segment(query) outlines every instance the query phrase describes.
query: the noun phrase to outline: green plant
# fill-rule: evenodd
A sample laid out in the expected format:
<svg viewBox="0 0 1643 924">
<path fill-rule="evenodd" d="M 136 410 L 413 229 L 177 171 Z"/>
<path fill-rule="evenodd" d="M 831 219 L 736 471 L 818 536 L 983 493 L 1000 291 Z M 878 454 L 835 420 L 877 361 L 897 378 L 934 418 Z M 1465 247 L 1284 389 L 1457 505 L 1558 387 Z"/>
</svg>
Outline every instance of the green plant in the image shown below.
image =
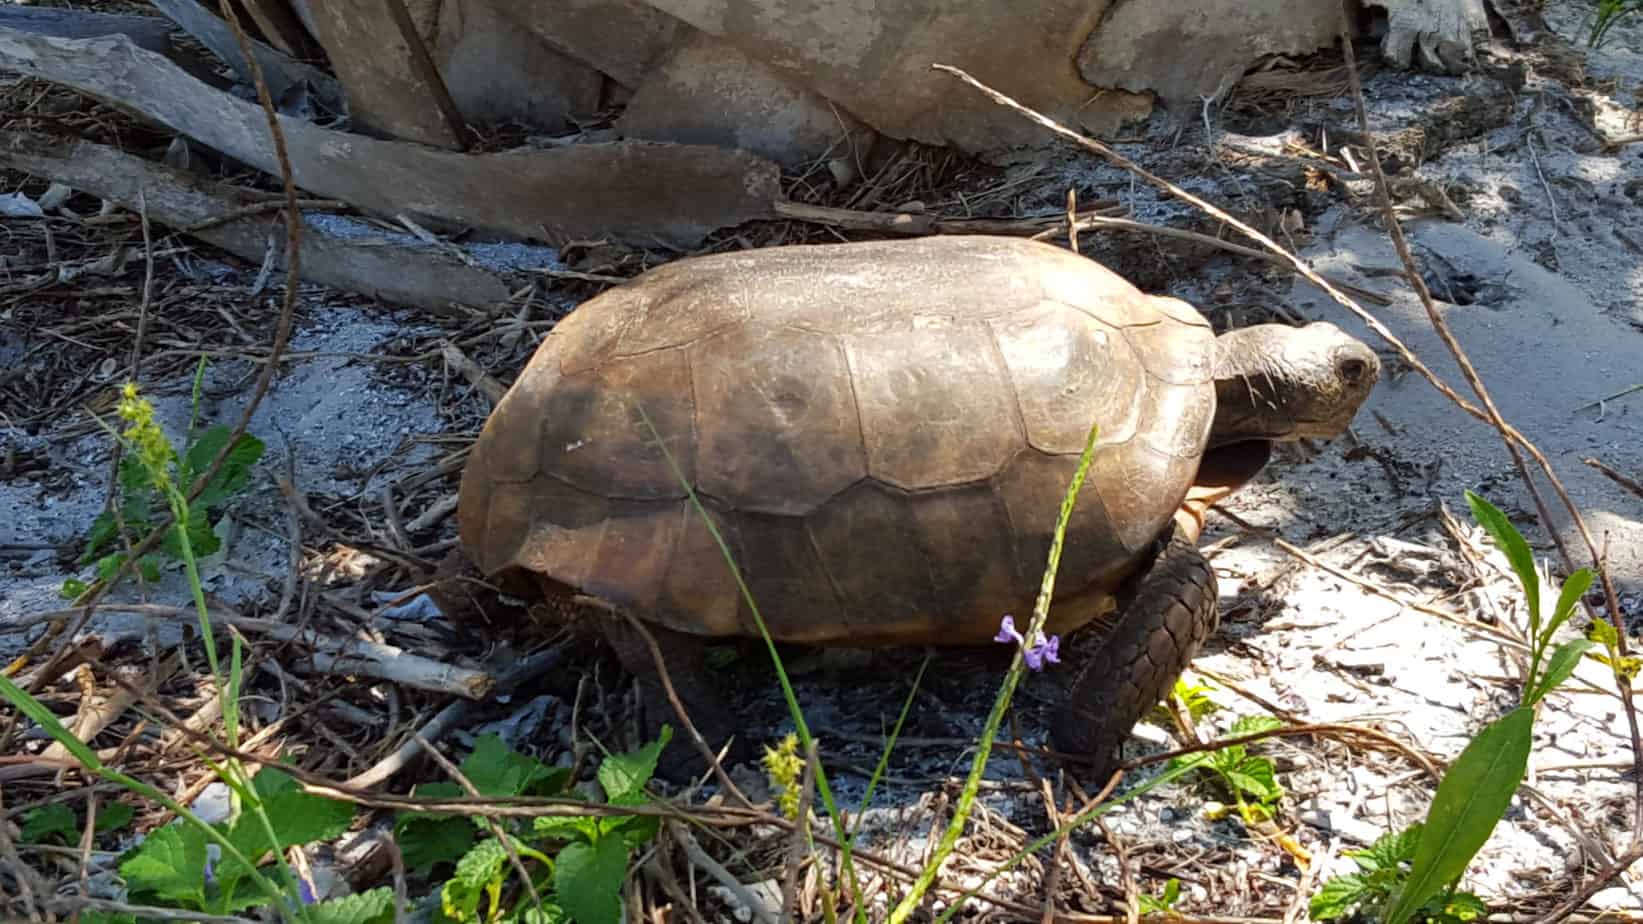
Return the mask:
<svg viewBox="0 0 1643 924">
<path fill-rule="evenodd" d="M 351 805 L 303 792 L 292 776 L 269 766 L 252 778 L 250 787 L 262 812 L 242 812 L 214 826 L 244 859 L 238 859 L 230 853 L 211 861 L 206 836 L 199 828 L 178 822 L 151 832 L 143 842 L 122 858 L 119 869 L 132 899 L 141 903 L 226 915 L 266 905 L 267 897 L 256 888 L 251 876 L 257 864 L 268 854 L 340 836 L 350 825 L 354 812 Z M 372 921 L 391 920 L 390 890 L 376 890 L 369 903 Z M 315 899 L 305 882 L 299 884 L 300 900 L 311 905 Z M 261 823 L 264 813 L 270 822 L 271 834 Z M 356 907 L 366 900 L 356 898 Z"/>
<path fill-rule="evenodd" d="M 1595 48 L 1602 44 L 1608 33 L 1621 19 L 1633 13 L 1643 10 L 1643 0 L 1598 0 L 1595 20 L 1588 38 L 1589 47 Z"/>
<path fill-rule="evenodd" d="M 1375 867 L 1367 871 L 1364 857 L 1355 857 L 1362 872 L 1330 880 L 1320 888 L 1324 912 L 1369 903 L 1385 910 L 1378 917 L 1387 924 L 1401 924 L 1417 918 L 1439 921 L 1466 920 L 1477 899 L 1455 890 L 1462 876 L 1505 813 L 1525 773 L 1532 744 L 1533 724 L 1537 705 L 1572 674 L 1582 657 L 1599 643 L 1589 638 L 1575 638 L 1552 648 L 1556 636 L 1594 580 L 1591 570 L 1581 568 L 1569 576 L 1558 594 L 1550 618 L 1543 619 L 1541 577 L 1527 542 L 1505 514 L 1485 499 L 1469 491 L 1465 494 L 1474 516 L 1500 547 L 1524 592 L 1528 618 L 1529 659 L 1525 668 L 1520 705 L 1485 727 L 1469 742 L 1445 773 L 1418 833 L 1403 832 L 1377 842 L 1378 852 L 1367 858 Z"/>
<path fill-rule="evenodd" d="M 34 844 L 56 843 L 63 844 L 75 843 L 80 835 L 81 825 L 72 808 L 60 802 L 35 807 L 24 813 L 20 835 L 22 842 Z M 122 802 L 99 807 L 94 828 L 94 835 L 118 830 L 129 824 L 134 814 L 133 807 Z"/>
<path fill-rule="evenodd" d="M 205 365 L 203 358 L 195 374 L 190 422 L 181 453 L 177 452 L 153 419 L 153 407 L 146 401 L 136 401 L 135 385 L 128 385 L 122 393 L 122 406 L 140 417 L 128 419 L 131 446 L 122 456 L 118 467 L 118 501 L 94 520 L 78 563 L 82 566 L 95 564 L 98 579 L 108 580 L 126 563 L 126 551 L 116 548 L 122 536 L 143 536 L 156 528 L 171 502 L 155 473 L 159 470 L 171 485 L 189 485 L 205 470 L 233 434 L 230 427 L 219 425 L 197 430 L 199 405 Z M 182 561 L 185 534 L 194 557 L 213 555 L 222 544 L 210 522 L 226 503 L 249 486 L 251 470 L 266 448 L 261 440 L 242 433 L 200 495 L 186 507 L 186 531 L 172 530 L 155 552 L 144 556 L 136 565 L 146 581 L 158 580 L 163 559 Z M 76 599 L 87 590 L 87 583 L 77 578 L 65 580 L 61 593 L 65 598 Z"/>
<path fill-rule="evenodd" d="M 778 810 L 790 820 L 797 820 L 800 800 L 800 785 L 805 762 L 797 753 L 797 734 L 788 734 L 776 747 L 766 747 L 761 761 L 773 790 L 776 794 Z"/>
<path fill-rule="evenodd" d="M 1175 682 L 1171 696 L 1187 718 L 1196 723 L 1222 709 L 1222 705 L 1211 697 L 1216 688 L 1206 682 L 1191 682 L 1184 676 Z M 1174 717 L 1167 705 L 1161 703 L 1153 709 L 1149 717 L 1152 722 L 1167 728 L 1174 725 Z"/>
<path fill-rule="evenodd" d="M 1137 896 L 1139 911 L 1142 915 L 1159 914 L 1175 917 L 1181 916 L 1174 908 L 1180 898 L 1180 883 L 1178 879 L 1172 878 L 1166 882 L 1163 892 L 1157 896 L 1142 894 Z"/>
<path fill-rule="evenodd" d="M 1266 756 L 1250 753 L 1246 745 L 1236 744 L 1213 750 L 1194 753 L 1172 759 L 1171 767 L 1183 769 L 1197 769 L 1209 774 L 1235 806 L 1244 822 L 1251 825 L 1270 820 L 1285 791 L 1276 780 L 1276 769 L 1272 760 Z M 1243 716 L 1228 729 L 1227 738 L 1237 738 L 1282 728 L 1282 721 L 1266 716 Z"/>
<path fill-rule="evenodd" d="M 465 924 L 475 921 L 538 924 L 571 920 L 579 924 L 616 924 L 621 920 L 620 891 L 632 852 L 655 837 L 659 822 L 655 815 L 565 816 L 490 820 L 408 811 L 396 818 L 395 833 L 408 869 L 423 874 L 445 863 L 454 865 L 440 889 L 442 919 Z M 483 796 L 500 799 L 529 796 L 576 798 L 567 769 L 551 767 L 509 748 L 496 735 L 483 736 L 459 768 L 463 777 Z M 595 774 L 611 806 L 637 806 L 647 802 L 645 788 L 672 733 L 665 725 L 659 739 L 628 753 L 606 756 Z M 417 787 L 414 796 L 462 796 L 468 793 L 457 784 L 442 782 Z M 519 871 L 510 863 L 510 846 L 530 880 L 506 891 Z"/>
<path fill-rule="evenodd" d="M 285 856 L 285 847 L 315 839 L 307 824 L 318 818 L 352 817 L 352 808 L 300 792 L 279 771 L 267 770 L 253 777 L 236 756 L 220 761 L 202 750 L 196 751 L 231 792 L 232 811 L 227 821 L 213 826 L 153 786 L 104 764 L 93 749 L 69 731 L 40 701 L 0 673 L 0 695 L 62 745 L 87 772 L 171 809 L 180 822 L 152 833 L 120 868 L 133 892 L 183 908 L 268 906 L 283 918 L 314 924 L 372 923 L 371 904 L 392 898 L 386 891 L 317 904 L 307 884 L 294 873 Z M 107 427 L 138 468 L 130 483 L 148 489 L 172 514 L 168 538 L 182 563 L 198 619 L 211 679 L 222 701 L 224 739 L 230 753 L 239 751 L 239 697 L 243 676 L 243 651 L 239 635 L 231 635 L 230 663 L 224 671 L 198 571 L 196 553 L 188 524 L 198 522 L 177 478 L 178 454 L 154 418 L 154 409 L 133 384 L 123 386 L 116 414 L 126 423 L 123 432 Z M 275 858 L 278 875 L 271 879 L 258 868 L 265 855 Z M 209 864 L 207 844 L 214 844 L 221 853 Z M 200 384 L 198 372 L 195 381 L 196 405 Z"/>
<path fill-rule="evenodd" d="M 1358 872 L 1335 877 L 1327 882 L 1309 901 L 1309 914 L 1315 921 L 1337 920 L 1352 914 L 1364 920 L 1379 920 L 1385 917 L 1391 898 L 1407 880 L 1423 826 L 1416 824 L 1401 831 L 1384 834 L 1369 848 L 1345 853 L 1358 867 Z M 1481 919 L 1488 909 L 1476 895 L 1461 890 L 1447 894 L 1427 899 L 1414 913 L 1414 918 L 1426 924 L 1460 924 Z"/>
</svg>

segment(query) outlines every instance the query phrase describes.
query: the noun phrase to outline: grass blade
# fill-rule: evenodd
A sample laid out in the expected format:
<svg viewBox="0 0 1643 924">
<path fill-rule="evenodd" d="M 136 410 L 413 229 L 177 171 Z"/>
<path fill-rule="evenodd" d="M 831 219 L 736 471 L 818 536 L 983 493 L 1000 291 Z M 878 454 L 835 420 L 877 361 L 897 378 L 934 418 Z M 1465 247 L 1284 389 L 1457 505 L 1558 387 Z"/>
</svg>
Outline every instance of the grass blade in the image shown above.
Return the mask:
<svg viewBox="0 0 1643 924">
<path fill-rule="evenodd" d="M 684 489 L 695 513 L 704 523 L 736 581 L 741 595 L 748 606 L 771 659 L 802 746 L 808 754 L 814 741 L 778 651 L 763 619 L 762 614 L 729 547 L 715 523 L 641 404 L 634 403 L 635 408 L 655 445 L 661 451 L 676 479 Z M 866 924 L 864 900 L 855 871 L 849 840 L 826 773 L 818 760 L 815 766 L 815 781 L 817 792 L 829 814 L 841 851 L 841 867 L 851 891 L 855 918 L 861 924 Z"/>
<path fill-rule="evenodd" d="M 952 852 L 966 824 L 997 733 L 1016 687 L 1024 671 L 1023 650 L 1018 646 L 1013 661 L 1007 672 L 985 726 L 968 776 L 955 806 L 953 816 L 941 840 L 908 892 L 891 912 L 888 924 L 903 924 L 916 909 L 937 876 L 944 861 Z M 1024 636 L 1028 641 L 1036 637 L 1046 622 L 1067 528 L 1075 503 L 1091 467 L 1099 430 L 1098 423 L 1090 428 L 1078 465 L 1062 500 L 1032 621 Z"/>
<path fill-rule="evenodd" d="M 909 711 L 921 684 L 922 677 L 930 661 L 928 654 L 923 660 L 905 700 L 902 709 L 870 778 L 857 812 L 857 828 L 861 823 L 862 819 L 871 803 L 876 787 L 882 776 Z"/>
<path fill-rule="evenodd" d="M 1387 915 L 1386 924 L 1405 924 L 1425 902 L 1462 875 L 1503 816 L 1525 773 L 1532 744 L 1533 709 L 1523 705 L 1485 727 L 1450 766 L 1433 799 L 1412 863 L 1410 876 Z"/>
</svg>

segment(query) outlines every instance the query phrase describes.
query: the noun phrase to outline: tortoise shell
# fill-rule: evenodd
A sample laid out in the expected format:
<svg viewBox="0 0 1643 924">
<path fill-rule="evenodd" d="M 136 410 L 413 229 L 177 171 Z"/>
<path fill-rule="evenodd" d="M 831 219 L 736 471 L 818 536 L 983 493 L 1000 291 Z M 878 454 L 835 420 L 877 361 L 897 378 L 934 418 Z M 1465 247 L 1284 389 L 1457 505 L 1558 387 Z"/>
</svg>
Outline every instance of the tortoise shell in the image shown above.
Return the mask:
<svg viewBox="0 0 1643 924">
<path fill-rule="evenodd" d="M 471 452 L 458 499 L 461 543 L 483 573 L 498 578 L 535 576 L 603 599 L 671 629 L 707 636 L 757 636 L 757 627 L 720 549 L 691 504 L 680 476 L 689 481 L 729 545 L 773 638 L 845 646 L 982 643 L 997 633 L 1001 614 L 1032 609 L 1057 516 L 1092 422 L 1100 425 L 1098 452 L 1071 519 L 1057 581 L 1057 597 L 1082 600 L 1053 610 L 1049 632 L 1068 631 L 1110 609 L 1116 587 L 1146 559 L 1194 480 L 1215 412 L 1213 331 L 1195 309 L 1179 300 L 1145 295 L 1110 270 L 1059 247 L 1017 239 L 955 236 L 902 241 L 782 247 L 686 259 L 652 270 L 579 306 L 550 333 L 491 416 Z"/>
</svg>

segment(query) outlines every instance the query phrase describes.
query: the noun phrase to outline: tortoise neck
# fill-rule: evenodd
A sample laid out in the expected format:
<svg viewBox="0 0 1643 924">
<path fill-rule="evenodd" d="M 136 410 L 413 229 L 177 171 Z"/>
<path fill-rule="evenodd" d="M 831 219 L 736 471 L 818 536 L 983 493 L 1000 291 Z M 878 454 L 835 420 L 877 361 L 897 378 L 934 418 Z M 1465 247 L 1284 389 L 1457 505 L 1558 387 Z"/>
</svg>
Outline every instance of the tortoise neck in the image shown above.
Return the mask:
<svg viewBox="0 0 1643 924">
<path fill-rule="evenodd" d="M 1226 332 L 1215 339 L 1214 373 L 1217 407 L 1209 442 L 1211 448 L 1254 439 L 1273 439 L 1288 431 L 1282 422 L 1285 409 L 1276 383 L 1282 380 L 1282 370 L 1273 365 L 1283 354 L 1282 349 L 1274 349 L 1274 339 L 1289 330 L 1281 325 L 1267 324 Z"/>
</svg>

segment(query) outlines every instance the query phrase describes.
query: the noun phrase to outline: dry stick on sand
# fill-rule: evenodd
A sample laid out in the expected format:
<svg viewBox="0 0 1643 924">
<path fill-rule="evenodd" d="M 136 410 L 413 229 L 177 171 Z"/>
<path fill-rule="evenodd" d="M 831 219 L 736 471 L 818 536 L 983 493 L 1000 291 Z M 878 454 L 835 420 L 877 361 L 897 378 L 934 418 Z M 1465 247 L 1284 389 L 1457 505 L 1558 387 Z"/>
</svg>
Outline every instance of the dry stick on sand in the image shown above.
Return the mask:
<svg viewBox="0 0 1643 924">
<path fill-rule="evenodd" d="M 961 69 L 936 63 L 932 68 L 952 74 L 1004 106 L 1095 153 L 1238 229 L 1290 263 L 1297 271 L 1357 317 L 1401 354 L 1402 359 L 1461 409 L 1492 426 L 1501 434 L 1528 490 L 1534 498 L 1541 523 L 1556 544 L 1566 566 L 1573 571 L 1573 561 L 1518 451 L 1519 446 L 1535 459 L 1569 513 L 1587 547 L 1602 583 L 1611 615 L 1618 619 L 1621 611 L 1614 587 L 1582 516 L 1549 461 L 1531 441 L 1502 418 L 1471 363 L 1438 312 L 1416 268 L 1390 202 L 1389 187 L 1372 145 L 1368 150 L 1384 215 L 1408 276 L 1429 317 L 1487 410 L 1479 409 L 1447 384 L 1379 321 L 1291 253 L 1249 225 L 1178 186 L 1155 175 L 1101 143 L 1073 131 L 985 85 Z M 1563 908 L 1570 911 L 1643 854 L 1643 744 L 1627 678 L 1616 677 L 1630 730 L 1636 780 L 1633 845 L 1618 862 L 1589 882 Z M 1349 35 L 1343 34 L 1343 46 L 1362 133 L 1368 138 L 1367 118 Z M 1621 632 L 1619 648 L 1623 657 L 1629 651 L 1626 633 Z"/>
<path fill-rule="evenodd" d="M 1594 468 L 1607 477 L 1637 496 L 1643 499 L 1643 483 L 1627 476 L 1595 458 L 1587 458 L 1582 460 L 1584 464 Z"/>
<path fill-rule="evenodd" d="M 1367 109 L 1357 71 L 1349 26 L 1342 20 L 1341 42 L 1361 135 L 1370 140 L 1366 153 L 1375 179 L 1377 195 L 1390 236 L 1409 280 L 1433 326 L 1457 362 L 1472 389 L 1488 409 L 1489 421 L 1501 436 L 1518 474 L 1532 497 L 1543 527 L 1553 540 L 1568 571 L 1575 570 L 1574 562 L 1519 450 L 1519 445 L 1534 456 L 1567 510 L 1587 548 L 1604 590 L 1610 616 L 1618 626 L 1618 653 L 1622 658 L 1629 654 L 1628 634 L 1612 579 L 1580 511 L 1541 451 L 1506 423 L 1469 358 L 1438 311 L 1410 251 L 1394 209 L 1389 187 L 1368 127 Z M 1622 873 L 1638 858 L 1643 858 L 1643 738 L 1628 676 L 1618 670 L 1613 673 L 1627 721 L 1634 764 L 1633 837 L 1623 857 L 1590 879 L 1562 906 L 1540 919 L 1544 921 L 1558 920 L 1577 909 L 1608 882 Z"/>
</svg>

